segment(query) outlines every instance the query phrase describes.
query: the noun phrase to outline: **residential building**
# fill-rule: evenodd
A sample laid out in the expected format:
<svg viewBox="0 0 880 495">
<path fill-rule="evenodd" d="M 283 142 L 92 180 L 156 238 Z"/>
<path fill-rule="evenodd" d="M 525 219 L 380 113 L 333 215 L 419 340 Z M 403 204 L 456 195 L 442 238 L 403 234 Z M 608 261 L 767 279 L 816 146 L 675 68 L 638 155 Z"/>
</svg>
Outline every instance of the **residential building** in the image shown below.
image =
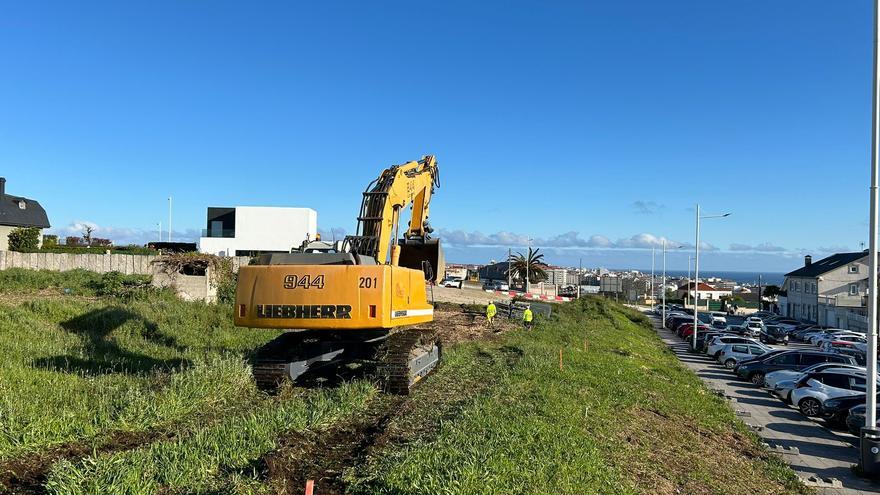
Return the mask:
<svg viewBox="0 0 880 495">
<path fill-rule="evenodd" d="M 307 239 L 315 239 L 317 232 L 317 211 L 308 208 L 266 207 L 239 207 L 209 207 L 207 213 L 207 227 L 204 231 L 199 243 L 199 252 L 225 256 L 252 255 L 258 253 L 287 252 L 299 247 Z"/>
<path fill-rule="evenodd" d="M 866 312 L 866 299 L 868 283 L 868 258 L 867 251 L 845 253 L 838 253 L 812 263 L 812 256 L 806 256 L 803 267 L 786 274 L 783 289 L 785 297 L 780 299 L 780 311 L 787 316 L 807 322 L 847 329 L 865 329 L 867 325 Z"/>
<path fill-rule="evenodd" d="M 547 277 L 544 281 L 545 284 L 550 285 L 556 285 L 563 286 L 568 284 L 568 272 L 565 268 L 557 267 L 546 267 L 545 272 Z"/>
<path fill-rule="evenodd" d="M 39 243 L 42 244 L 42 230 L 51 227 L 46 213 L 42 206 L 35 200 L 8 194 L 5 191 L 6 179 L 0 176 L 0 250 L 8 250 L 8 236 L 14 229 L 22 227 L 34 227 L 40 229 Z"/>
<path fill-rule="evenodd" d="M 697 289 L 699 300 L 719 300 L 725 296 L 729 296 L 732 294 L 732 290 L 728 289 L 720 289 L 703 282 L 699 282 Z M 682 299 L 694 300 L 695 286 L 694 282 L 689 282 L 678 287 L 677 296 Z"/>
<path fill-rule="evenodd" d="M 502 281 L 506 283 L 508 280 L 508 271 L 509 263 L 505 261 L 503 262 L 497 262 L 486 265 L 479 268 L 478 273 L 480 281 Z"/>
</svg>

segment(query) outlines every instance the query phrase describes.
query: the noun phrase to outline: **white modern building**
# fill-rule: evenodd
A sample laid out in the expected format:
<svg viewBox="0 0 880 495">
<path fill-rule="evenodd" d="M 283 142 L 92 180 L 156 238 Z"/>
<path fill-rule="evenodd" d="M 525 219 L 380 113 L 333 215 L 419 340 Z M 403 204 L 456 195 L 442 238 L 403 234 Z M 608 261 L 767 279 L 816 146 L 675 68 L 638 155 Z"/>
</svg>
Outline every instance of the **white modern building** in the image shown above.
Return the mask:
<svg viewBox="0 0 880 495">
<path fill-rule="evenodd" d="M 199 245 L 199 252 L 225 256 L 246 256 L 258 253 L 287 252 L 298 247 L 307 239 L 315 239 L 317 231 L 317 211 L 308 208 L 270 207 L 239 207 L 209 207 L 207 213 L 207 227 L 203 232 Z"/>
</svg>

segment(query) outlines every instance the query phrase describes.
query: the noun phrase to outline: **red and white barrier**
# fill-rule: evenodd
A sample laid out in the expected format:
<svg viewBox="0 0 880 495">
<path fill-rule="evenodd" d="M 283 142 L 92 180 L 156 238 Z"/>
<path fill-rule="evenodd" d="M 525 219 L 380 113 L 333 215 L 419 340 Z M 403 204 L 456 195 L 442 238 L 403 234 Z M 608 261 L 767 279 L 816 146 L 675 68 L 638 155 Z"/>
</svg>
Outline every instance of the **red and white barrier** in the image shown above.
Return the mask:
<svg viewBox="0 0 880 495">
<path fill-rule="evenodd" d="M 500 291 L 486 290 L 486 292 L 494 293 L 498 295 L 503 295 L 511 297 L 520 297 L 528 299 L 539 300 L 557 301 L 562 302 L 567 302 L 571 300 L 571 297 L 553 296 L 541 295 L 529 293 L 525 293 L 514 291 Z"/>
</svg>

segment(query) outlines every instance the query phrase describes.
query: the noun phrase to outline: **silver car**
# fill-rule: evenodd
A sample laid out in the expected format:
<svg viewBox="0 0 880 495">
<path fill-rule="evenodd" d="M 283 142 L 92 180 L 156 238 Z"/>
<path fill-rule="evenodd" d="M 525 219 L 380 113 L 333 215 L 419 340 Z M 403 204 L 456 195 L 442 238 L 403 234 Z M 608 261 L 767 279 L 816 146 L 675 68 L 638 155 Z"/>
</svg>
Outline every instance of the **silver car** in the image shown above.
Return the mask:
<svg viewBox="0 0 880 495">
<path fill-rule="evenodd" d="M 851 369 L 859 369 L 863 370 L 866 368 L 857 366 L 837 363 L 826 362 L 822 362 L 810 366 L 800 370 L 780 370 L 771 372 L 766 374 L 764 388 L 772 391 L 778 382 L 795 379 L 806 373 L 817 372 L 823 371 L 830 368 Z"/>
<path fill-rule="evenodd" d="M 866 376 L 864 372 L 859 370 L 828 371 L 806 375 L 797 382 L 797 386 L 791 391 L 790 400 L 804 415 L 810 417 L 819 416 L 822 411 L 822 403 L 829 399 L 864 394 L 866 390 Z"/>
<path fill-rule="evenodd" d="M 726 344 L 716 360 L 728 369 L 733 369 L 739 362 L 753 359 L 773 349 L 760 343 L 755 343 L 751 344 Z"/>
<path fill-rule="evenodd" d="M 724 347 L 729 344 L 759 344 L 758 342 L 752 339 L 734 335 L 716 336 L 709 344 L 707 348 L 706 354 L 716 359 L 720 354 Z"/>
<path fill-rule="evenodd" d="M 771 392 L 786 403 L 790 402 L 792 390 L 796 388 L 801 379 L 809 373 L 803 372 L 794 376 L 788 375 L 779 379 L 775 379 Z M 840 364 L 841 363 L 821 363 L 811 367 L 813 373 L 824 372 L 843 371 L 854 370 L 864 372 L 864 368 L 856 366 Z M 794 372 L 786 369 L 785 373 L 792 373 Z M 773 372 L 773 374 L 782 372 Z M 771 376 L 768 373 L 767 377 Z"/>
</svg>

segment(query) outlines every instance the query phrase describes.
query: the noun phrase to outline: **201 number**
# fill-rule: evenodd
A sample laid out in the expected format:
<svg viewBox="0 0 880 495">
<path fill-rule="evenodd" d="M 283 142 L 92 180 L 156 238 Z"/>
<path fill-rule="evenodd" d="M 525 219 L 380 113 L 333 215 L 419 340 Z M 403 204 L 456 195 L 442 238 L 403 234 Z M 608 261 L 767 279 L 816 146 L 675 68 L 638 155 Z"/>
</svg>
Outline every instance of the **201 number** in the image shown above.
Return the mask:
<svg viewBox="0 0 880 495">
<path fill-rule="evenodd" d="M 378 282 L 377 277 L 369 278 L 371 277 L 359 277 L 359 288 L 364 288 L 368 289 L 373 288 L 378 288 Z"/>
</svg>

